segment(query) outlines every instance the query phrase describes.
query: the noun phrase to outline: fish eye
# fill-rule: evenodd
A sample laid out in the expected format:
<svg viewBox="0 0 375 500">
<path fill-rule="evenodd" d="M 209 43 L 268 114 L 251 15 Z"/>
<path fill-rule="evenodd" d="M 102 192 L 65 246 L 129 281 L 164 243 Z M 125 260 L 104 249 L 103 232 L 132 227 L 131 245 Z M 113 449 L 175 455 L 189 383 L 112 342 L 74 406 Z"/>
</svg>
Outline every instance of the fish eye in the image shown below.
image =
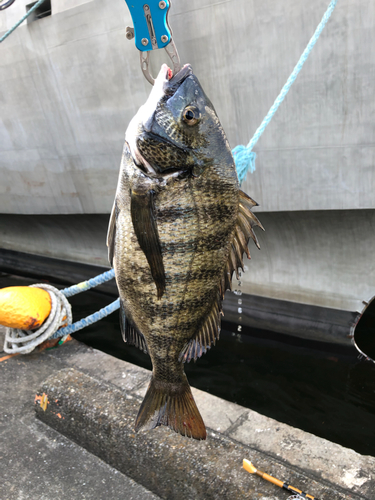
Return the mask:
<svg viewBox="0 0 375 500">
<path fill-rule="evenodd" d="M 199 120 L 200 116 L 199 110 L 195 107 L 190 106 L 186 108 L 185 109 L 183 113 L 183 119 L 187 125 L 191 126 L 196 124 Z"/>
</svg>

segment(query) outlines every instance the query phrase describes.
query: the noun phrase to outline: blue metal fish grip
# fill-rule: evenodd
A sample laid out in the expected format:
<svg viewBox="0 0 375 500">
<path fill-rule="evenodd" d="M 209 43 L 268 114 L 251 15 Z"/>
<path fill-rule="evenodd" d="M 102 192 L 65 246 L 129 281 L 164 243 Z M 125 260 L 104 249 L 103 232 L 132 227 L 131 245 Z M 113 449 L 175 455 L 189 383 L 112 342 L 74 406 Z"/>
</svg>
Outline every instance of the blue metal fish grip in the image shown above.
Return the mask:
<svg viewBox="0 0 375 500">
<path fill-rule="evenodd" d="M 128 6 L 133 21 L 134 27 L 126 27 L 126 35 L 129 40 L 135 37 L 135 45 L 140 52 L 141 68 L 147 80 L 154 85 L 154 80 L 149 71 L 149 52 L 156 49 L 164 48 L 171 59 L 173 64 L 173 73 L 175 74 L 181 69 L 180 62 L 177 50 L 172 38 L 172 31 L 168 23 L 168 15 L 171 4 L 171 0 L 125 0 Z"/>
<path fill-rule="evenodd" d="M 170 2 L 167 0 L 162 1 L 156 0 L 125 0 L 128 6 L 134 25 L 134 34 L 136 47 L 142 52 L 166 47 L 170 42 L 172 38 L 172 34 L 167 21 L 167 17 L 170 6 Z"/>
</svg>

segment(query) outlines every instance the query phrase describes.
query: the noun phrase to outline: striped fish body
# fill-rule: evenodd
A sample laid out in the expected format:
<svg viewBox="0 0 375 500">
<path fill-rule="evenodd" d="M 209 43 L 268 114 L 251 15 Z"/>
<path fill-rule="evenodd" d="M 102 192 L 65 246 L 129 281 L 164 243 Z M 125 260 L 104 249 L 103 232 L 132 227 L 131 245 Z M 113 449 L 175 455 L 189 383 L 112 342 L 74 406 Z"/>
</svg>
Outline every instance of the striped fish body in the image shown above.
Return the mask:
<svg viewBox="0 0 375 500">
<path fill-rule="evenodd" d="M 121 302 L 122 331 L 125 340 L 149 353 L 153 367 L 152 380 L 136 420 L 136 429 L 167 425 L 179 433 L 198 439 L 206 438 L 205 426 L 195 403 L 183 369 L 183 363 L 201 356 L 219 338 L 221 303 L 226 289 L 230 287 L 232 273 L 242 266 L 242 256 L 251 233 L 251 226 L 257 223 L 255 216 L 247 217 L 254 202 L 240 191 L 234 164 L 227 140 L 214 110 L 189 68 L 185 72 L 177 83 L 172 81 L 157 102 L 151 120 L 143 114 L 142 120 L 135 125 L 135 137 L 127 134 L 120 171 L 119 180 L 108 236 L 110 258 L 114 266 Z M 183 104 L 180 116 L 192 109 L 200 119 L 196 124 L 175 126 L 167 109 L 163 115 L 163 108 L 181 88 L 187 79 L 189 84 L 188 97 Z M 188 135 L 182 139 L 190 145 L 183 148 L 179 142 L 184 133 Z M 194 111 L 197 106 L 197 89 L 201 99 L 199 112 Z M 206 128 L 202 125 L 204 113 Z M 161 133 L 162 127 L 169 134 Z"/>
</svg>

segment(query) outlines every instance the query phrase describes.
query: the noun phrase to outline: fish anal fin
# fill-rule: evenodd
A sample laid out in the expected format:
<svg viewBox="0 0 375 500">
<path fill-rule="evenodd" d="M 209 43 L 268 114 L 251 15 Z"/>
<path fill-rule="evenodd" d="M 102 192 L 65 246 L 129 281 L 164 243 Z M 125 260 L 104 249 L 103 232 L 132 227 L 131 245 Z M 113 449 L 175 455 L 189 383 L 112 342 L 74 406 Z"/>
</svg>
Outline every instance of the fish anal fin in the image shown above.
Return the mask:
<svg viewBox="0 0 375 500">
<path fill-rule="evenodd" d="M 258 219 L 252 212 L 252 207 L 259 205 L 247 195 L 243 191 L 239 190 L 240 200 L 236 226 L 233 234 L 233 238 L 229 253 L 228 260 L 223 272 L 220 284 L 220 292 L 222 300 L 227 289 L 231 290 L 231 285 L 233 273 L 239 278 L 239 269 L 243 269 L 243 256 L 245 253 L 250 260 L 250 254 L 248 244 L 251 237 L 259 250 L 260 246 L 258 240 L 253 230 L 254 227 L 257 226 L 264 230 L 263 226 Z"/>
<path fill-rule="evenodd" d="M 141 429 L 149 430 L 162 425 L 167 426 L 176 432 L 188 437 L 200 440 L 206 439 L 206 430 L 205 425 L 194 400 L 190 387 L 185 376 L 185 380 L 179 384 L 160 381 L 152 376 L 148 389 L 139 411 L 135 425 L 135 431 L 137 432 Z"/>
<path fill-rule="evenodd" d="M 124 302 L 120 301 L 120 327 L 124 342 L 128 343 L 129 345 L 133 345 L 138 348 L 145 353 L 149 353 L 148 352 L 147 344 L 145 338 L 141 332 L 134 326 L 130 318 L 126 315 L 123 303 Z"/>
<path fill-rule="evenodd" d="M 179 356 L 179 361 L 189 362 L 193 359 L 195 361 L 210 349 L 213 344 L 214 346 L 219 337 L 220 333 L 221 311 L 221 300 L 219 296 L 215 302 L 203 325 L 197 333 L 190 339 L 182 350 Z"/>
<path fill-rule="evenodd" d="M 153 195 L 153 191 L 138 193 L 132 190 L 131 195 L 131 214 L 133 226 L 136 235 L 140 246 L 145 255 L 150 267 L 151 273 L 157 289 L 157 296 L 159 300 L 164 293 L 166 284 L 165 279 L 165 273 L 161 250 L 156 218 L 154 208 Z"/>
</svg>

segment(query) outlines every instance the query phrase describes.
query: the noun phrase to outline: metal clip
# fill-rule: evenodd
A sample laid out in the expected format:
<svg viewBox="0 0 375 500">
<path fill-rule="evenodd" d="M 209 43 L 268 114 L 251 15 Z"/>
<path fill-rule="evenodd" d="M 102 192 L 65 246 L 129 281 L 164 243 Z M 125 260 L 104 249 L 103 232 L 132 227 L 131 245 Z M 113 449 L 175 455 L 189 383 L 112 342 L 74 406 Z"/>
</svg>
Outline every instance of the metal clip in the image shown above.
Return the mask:
<svg viewBox="0 0 375 500">
<path fill-rule="evenodd" d="M 164 48 L 171 60 L 173 65 L 173 74 L 176 74 L 181 68 L 180 59 L 176 47 L 172 38 L 172 31 L 167 20 L 169 9 L 171 4 L 171 0 L 144 0 L 148 3 L 135 2 L 132 0 L 125 0 L 129 8 L 134 24 L 134 28 L 126 27 L 126 37 L 130 40 L 134 37 L 136 46 L 140 52 L 140 60 L 142 72 L 147 80 L 153 85 L 155 80 L 150 73 L 149 66 L 149 52 L 156 49 Z"/>
<path fill-rule="evenodd" d="M 164 48 L 170 58 L 172 62 L 173 66 L 173 73 L 174 75 L 180 71 L 181 67 L 179 56 L 175 45 L 172 39 L 169 44 Z M 147 80 L 153 85 L 154 85 L 155 80 L 150 73 L 149 67 L 150 53 L 149 51 L 145 52 L 140 52 L 140 56 L 141 68 L 144 75 Z"/>
</svg>

